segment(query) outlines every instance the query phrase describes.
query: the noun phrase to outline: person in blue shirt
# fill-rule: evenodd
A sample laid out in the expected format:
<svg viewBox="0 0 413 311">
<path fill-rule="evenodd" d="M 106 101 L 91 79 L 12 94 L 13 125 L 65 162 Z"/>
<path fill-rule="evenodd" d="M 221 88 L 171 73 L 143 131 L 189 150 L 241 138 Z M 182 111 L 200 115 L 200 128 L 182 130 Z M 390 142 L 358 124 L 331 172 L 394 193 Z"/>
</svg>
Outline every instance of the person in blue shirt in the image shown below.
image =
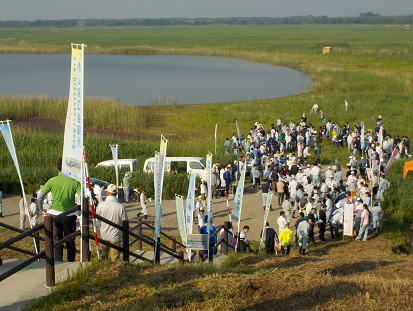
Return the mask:
<svg viewBox="0 0 413 311">
<path fill-rule="evenodd" d="M 226 191 L 230 190 L 229 189 L 229 187 L 231 183 L 231 175 L 230 168 L 229 165 L 226 169 L 226 173 L 225 171 L 224 176 L 226 187 Z"/>
<path fill-rule="evenodd" d="M 199 232 L 199 234 L 208 234 L 207 228 L 208 216 L 207 214 L 205 217 L 204 225 L 200 227 Z M 215 225 L 211 224 L 210 227 L 209 235 L 211 236 L 212 235 L 215 233 L 216 229 Z M 219 235 L 216 235 L 213 237 L 213 241 L 214 247 L 217 243 L 217 236 Z M 208 256 L 208 250 L 204 250 L 204 253 L 203 251 L 204 256 Z M 216 255 L 217 253 L 217 249 L 219 248 L 217 248 L 213 251 L 213 255 Z"/>
</svg>

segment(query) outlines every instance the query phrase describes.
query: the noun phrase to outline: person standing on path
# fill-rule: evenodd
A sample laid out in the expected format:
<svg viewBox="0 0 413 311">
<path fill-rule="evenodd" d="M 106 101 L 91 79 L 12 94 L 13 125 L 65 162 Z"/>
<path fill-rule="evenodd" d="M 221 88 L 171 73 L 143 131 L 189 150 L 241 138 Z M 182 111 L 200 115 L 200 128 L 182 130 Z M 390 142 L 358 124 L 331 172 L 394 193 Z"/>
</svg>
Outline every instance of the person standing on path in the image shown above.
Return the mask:
<svg viewBox="0 0 413 311">
<path fill-rule="evenodd" d="M 265 181 L 261 187 L 262 189 L 263 208 L 264 212 L 265 210 L 267 200 L 268 194 L 272 190 L 268 180 L 265 180 Z M 270 209 L 272 212 L 272 205 L 270 201 Z"/>
<path fill-rule="evenodd" d="M 272 228 L 269 227 L 269 222 L 266 222 L 266 234 L 264 242 L 265 248 L 265 252 L 267 255 L 274 254 L 275 252 L 275 243 L 278 239 L 278 237 L 276 231 Z M 262 231 L 261 233 L 261 238 L 262 236 Z"/>
<path fill-rule="evenodd" d="M 277 189 L 278 201 L 278 205 L 281 206 L 283 202 L 284 196 L 284 182 L 280 179 L 277 183 L 276 185 Z"/>
<path fill-rule="evenodd" d="M 148 199 L 146 196 L 146 190 L 142 190 L 140 197 L 140 200 L 142 211 L 143 214 L 145 219 L 147 219 L 147 202 L 148 200 L 151 201 L 151 198 Z"/>
<path fill-rule="evenodd" d="M 125 207 L 121 204 L 117 202 L 116 193 L 117 195 L 117 189 L 116 185 L 110 184 L 106 190 L 106 200 L 98 204 L 96 208 L 96 214 L 120 226 L 121 226 L 123 221 L 128 219 Z M 97 219 L 95 224 L 100 228 L 100 232 L 102 239 L 115 245 L 121 247 L 122 245 L 122 231 L 108 224 Z M 113 261 L 117 260 L 120 256 L 120 251 L 105 245 L 101 243 L 101 254 L 102 258 L 108 258 Z"/>
<path fill-rule="evenodd" d="M 76 180 L 61 174 L 62 166 L 62 159 L 57 160 L 56 168 L 58 172 L 58 176 L 49 179 L 39 193 L 37 200 L 38 209 L 43 210 L 43 201 L 46 194 L 52 192 L 54 201 L 53 199 L 52 209 L 47 210 L 48 214 L 53 215 L 58 215 L 70 209 L 75 206 L 75 198 L 76 194 L 81 195 L 81 184 Z M 53 223 L 54 229 L 54 241 L 55 243 L 67 236 L 76 231 L 76 218 L 77 212 L 74 212 L 58 220 Z M 66 243 L 67 255 L 67 259 L 70 263 L 75 261 L 76 250 L 75 241 L 71 240 Z M 63 245 L 55 250 L 55 261 L 63 261 Z"/>
<path fill-rule="evenodd" d="M 282 204 L 282 210 L 284 211 L 285 215 L 285 216 L 287 223 L 290 223 L 291 218 L 293 209 L 293 207 L 290 201 L 288 196 L 286 195 Z"/>
<path fill-rule="evenodd" d="M 319 214 L 319 220 L 322 222 L 318 224 L 319 232 L 319 237 L 321 241 L 325 241 L 325 230 L 327 221 L 326 216 L 326 205 L 324 204 L 323 203 L 320 211 Z"/>
<path fill-rule="evenodd" d="M 282 211 L 281 210 L 280 215 L 277 220 L 277 222 L 279 229 L 279 234 L 284 230 L 286 223 L 287 225 L 287 220 L 285 218 L 285 213 L 286 212 Z"/>
<path fill-rule="evenodd" d="M 369 218 L 369 212 L 368 208 L 366 204 L 362 204 L 364 209 L 361 216 L 362 217 L 361 222 L 361 224 L 362 226 L 358 235 L 355 239 L 358 241 L 360 241 L 360 240 L 363 235 L 363 241 L 367 241 L 368 234 Z"/>
<path fill-rule="evenodd" d="M 289 225 L 288 223 L 285 225 L 285 229 L 281 232 L 279 236 L 279 240 L 281 243 L 281 249 L 283 256 L 286 252 L 287 255 L 289 255 L 292 241 L 294 237 L 293 232 L 289 229 Z"/>
<path fill-rule="evenodd" d="M 231 182 L 231 175 L 230 168 L 231 167 L 227 166 L 226 171 L 224 175 L 226 190 L 228 193 L 229 189 Z"/>
<path fill-rule="evenodd" d="M 128 172 L 125 175 L 124 179 L 123 177 L 123 183 L 124 199 L 125 203 L 128 203 L 129 201 L 130 183 L 131 177 L 130 172 Z"/>
<path fill-rule="evenodd" d="M 299 254 L 305 255 L 305 253 L 307 245 L 308 236 L 308 232 L 310 228 L 310 224 L 308 222 L 308 217 L 306 216 L 304 216 L 303 221 L 300 222 L 297 228 L 297 233 L 299 245 Z"/>
</svg>

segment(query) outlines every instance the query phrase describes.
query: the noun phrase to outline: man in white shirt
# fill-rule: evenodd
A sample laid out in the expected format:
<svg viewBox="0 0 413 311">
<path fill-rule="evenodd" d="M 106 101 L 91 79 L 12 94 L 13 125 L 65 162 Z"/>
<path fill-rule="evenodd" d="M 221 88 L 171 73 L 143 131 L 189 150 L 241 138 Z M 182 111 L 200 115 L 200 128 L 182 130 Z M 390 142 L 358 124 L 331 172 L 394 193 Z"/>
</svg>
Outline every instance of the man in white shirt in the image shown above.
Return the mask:
<svg viewBox="0 0 413 311">
<path fill-rule="evenodd" d="M 283 211 L 280 212 L 280 216 L 277 220 L 277 222 L 279 229 L 279 235 L 285 228 L 286 223 L 287 225 L 287 221 L 285 217 L 285 212 Z"/>
</svg>

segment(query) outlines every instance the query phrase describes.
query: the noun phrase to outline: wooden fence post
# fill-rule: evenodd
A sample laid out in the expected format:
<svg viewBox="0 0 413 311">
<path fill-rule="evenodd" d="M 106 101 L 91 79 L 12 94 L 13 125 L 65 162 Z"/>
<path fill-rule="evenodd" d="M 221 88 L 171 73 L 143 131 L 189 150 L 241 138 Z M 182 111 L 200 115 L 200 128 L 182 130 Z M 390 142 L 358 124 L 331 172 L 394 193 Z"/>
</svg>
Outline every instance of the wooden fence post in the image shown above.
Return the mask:
<svg viewBox="0 0 413 311">
<path fill-rule="evenodd" d="M 172 247 L 171 247 L 174 253 L 175 251 L 176 253 L 176 238 L 173 238 L 172 241 Z"/>
<path fill-rule="evenodd" d="M 129 221 L 127 220 L 123 220 L 122 222 L 122 226 L 123 244 L 123 261 L 125 262 L 129 262 L 129 256 L 130 258 L 129 251 Z"/>
<path fill-rule="evenodd" d="M 139 226 L 137 228 L 137 234 L 140 236 L 142 236 L 142 218 L 140 217 L 137 218 L 137 223 Z M 138 248 L 138 250 L 142 250 L 142 240 L 139 240 L 139 238 L 137 242 Z"/>
<path fill-rule="evenodd" d="M 228 236 L 229 236 L 228 232 L 231 226 L 231 223 L 229 221 L 225 221 L 224 224 L 224 240 L 223 253 L 224 255 L 228 255 Z"/>
<path fill-rule="evenodd" d="M 82 262 L 86 262 L 90 261 L 89 237 L 89 207 L 88 200 L 86 197 L 83 202 L 82 220 L 82 224 L 81 224 L 83 229 L 82 232 L 81 240 L 82 256 Z"/>
<path fill-rule="evenodd" d="M 44 228 L 45 248 L 46 270 L 46 286 L 49 287 L 55 286 L 55 270 L 54 261 L 53 238 L 53 215 L 48 215 L 44 217 Z"/>
</svg>

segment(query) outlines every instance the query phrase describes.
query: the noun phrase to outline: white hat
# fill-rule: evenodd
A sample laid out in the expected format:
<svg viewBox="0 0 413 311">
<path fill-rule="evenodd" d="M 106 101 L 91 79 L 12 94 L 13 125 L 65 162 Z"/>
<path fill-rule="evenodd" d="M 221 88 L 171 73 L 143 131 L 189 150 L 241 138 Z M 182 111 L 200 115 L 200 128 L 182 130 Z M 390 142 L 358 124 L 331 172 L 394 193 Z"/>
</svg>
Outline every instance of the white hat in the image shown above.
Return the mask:
<svg viewBox="0 0 413 311">
<path fill-rule="evenodd" d="M 117 189 L 116 185 L 112 184 L 111 184 L 106 188 L 106 192 L 110 193 L 111 194 L 115 194 L 117 193 Z"/>
<path fill-rule="evenodd" d="M 331 169 L 330 165 L 328 168 L 329 169 Z"/>
<path fill-rule="evenodd" d="M 202 199 L 202 198 L 201 194 L 199 197 L 198 195 L 198 199 Z"/>
<path fill-rule="evenodd" d="M 310 167 L 310 164 L 307 164 L 307 167 Z"/>
<path fill-rule="evenodd" d="M 204 182 L 204 179 L 201 179 L 201 182 Z"/>
</svg>

